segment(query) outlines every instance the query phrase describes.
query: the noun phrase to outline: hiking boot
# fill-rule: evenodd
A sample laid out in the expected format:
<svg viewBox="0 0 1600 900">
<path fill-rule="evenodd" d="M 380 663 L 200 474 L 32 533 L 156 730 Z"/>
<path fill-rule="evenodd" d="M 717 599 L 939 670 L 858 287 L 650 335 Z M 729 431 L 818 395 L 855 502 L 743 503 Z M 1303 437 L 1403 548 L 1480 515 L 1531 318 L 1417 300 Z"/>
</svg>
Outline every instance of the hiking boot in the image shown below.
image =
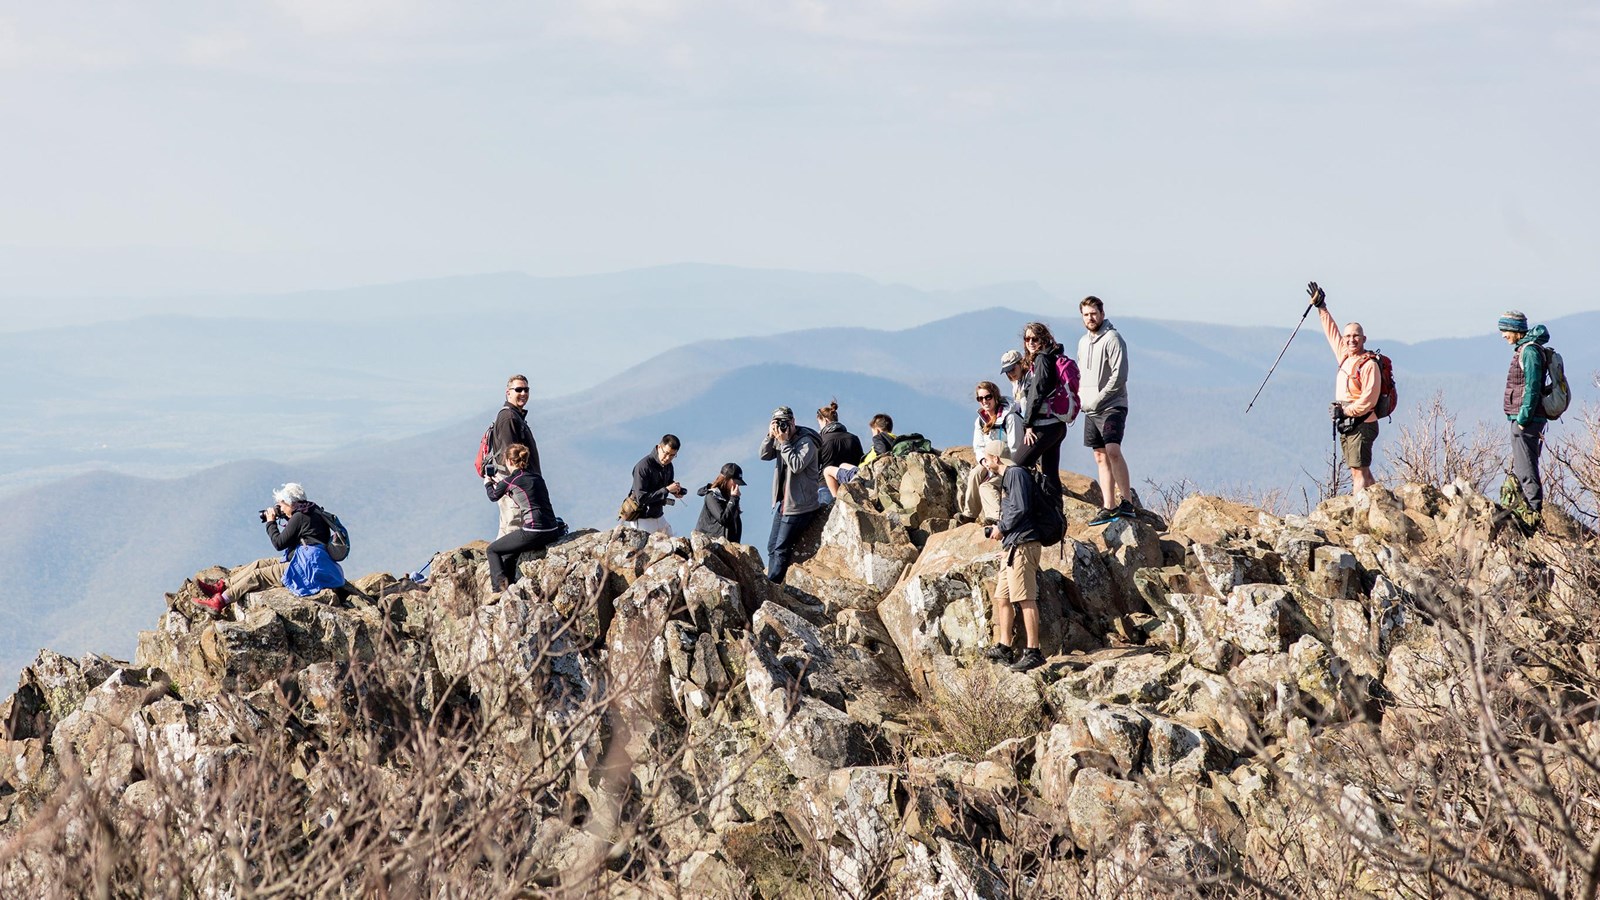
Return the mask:
<svg viewBox="0 0 1600 900">
<path fill-rule="evenodd" d="M 1015 652 L 1013 648 L 1006 644 L 997 644 L 988 648 L 984 653 L 985 658 L 998 663 L 1004 664 L 1008 664 L 1012 663 L 1015 657 Z"/>
<path fill-rule="evenodd" d="M 1045 664 L 1045 658 L 1040 649 L 1035 647 L 1025 648 L 1021 654 L 1009 667 L 1012 671 L 1021 672 L 1028 672 Z"/>
<path fill-rule="evenodd" d="M 1098 526 L 1107 524 L 1113 521 L 1117 518 L 1117 514 L 1112 510 L 1105 508 L 1099 508 L 1094 518 L 1089 521 L 1089 526 Z"/>
<path fill-rule="evenodd" d="M 205 596 L 210 597 L 223 593 L 226 588 L 226 581 L 220 579 L 214 582 L 204 580 L 196 577 L 195 583 Z"/>
<path fill-rule="evenodd" d="M 191 598 L 194 603 L 209 610 L 215 614 L 220 614 L 226 604 L 222 598 L 221 592 L 216 594 L 208 594 L 207 596 Z"/>
<path fill-rule="evenodd" d="M 1129 499 L 1124 498 L 1112 512 L 1116 518 L 1131 519 L 1136 517 L 1136 510 Z"/>
</svg>

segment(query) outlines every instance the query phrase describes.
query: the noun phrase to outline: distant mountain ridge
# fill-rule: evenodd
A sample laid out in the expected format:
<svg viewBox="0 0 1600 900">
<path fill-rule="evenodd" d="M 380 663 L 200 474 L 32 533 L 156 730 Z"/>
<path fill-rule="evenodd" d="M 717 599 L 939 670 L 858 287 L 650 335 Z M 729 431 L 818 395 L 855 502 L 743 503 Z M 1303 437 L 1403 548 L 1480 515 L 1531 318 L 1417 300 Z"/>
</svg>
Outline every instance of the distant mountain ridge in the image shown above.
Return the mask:
<svg viewBox="0 0 1600 900">
<path fill-rule="evenodd" d="M 494 511 L 467 466 L 474 446 L 498 403 L 494 396 L 477 400 L 478 412 L 411 437 L 357 443 L 296 461 L 230 463 L 170 480 L 92 473 L 7 495 L 8 515 L 0 519 L 0 582 L 7 586 L 0 651 L 0 677 L 10 677 L 39 646 L 126 653 L 127 647 L 103 645 L 104 634 L 131 634 L 129 624 L 148 620 L 162 590 L 211 563 L 238 564 L 268 553 L 255 513 L 276 483 L 298 479 L 353 530 L 352 572 L 414 570 L 435 550 L 493 534 Z M 746 539 L 764 547 L 772 466 L 756 460 L 757 447 L 772 407 L 788 403 L 802 419 L 836 396 L 846 425 L 862 436 L 871 414 L 889 411 L 901 429 L 920 431 L 942 446 L 965 444 L 972 430 L 971 386 L 980 379 L 1000 381 L 997 362 L 1025 321 L 1041 317 L 995 307 L 897 331 L 839 327 L 729 340 L 708 340 L 670 349 L 574 395 L 535 402 L 530 412 L 557 512 L 576 526 L 608 526 L 628 486 L 628 470 L 666 431 L 685 441 L 676 469 L 683 484 L 696 488 L 730 459 L 746 466 Z M 1126 448 L 1137 487 L 1184 478 L 1209 488 L 1249 486 L 1292 488 L 1323 463 L 1331 444 L 1325 398 L 1331 390 L 1331 358 L 1321 334 L 1302 332 L 1248 418 L 1242 410 L 1289 331 L 1113 317 L 1131 346 L 1133 409 Z M 1496 420 L 1507 349 L 1494 334 L 1479 338 L 1406 344 L 1373 339 L 1394 355 L 1404 394 L 1400 417 L 1439 388 L 1469 422 Z M 1591 400 L 1600 312 L 1550 322 L 1582 400 Z M 1063 467 L 1091 474 L 1092 462 L 1075 424 L 1064 447 Z M 667 515 L 680 532 L 691 528 L 699 506 L 693 494 Z M 240 408 L 222 427 L 260 431 L 248 409 Z M 1058 337 L 1074 349 L 1080 329 L 1057 317 Z M 1387 423 L 1379 449 L 1394 438 Z"/>
</svg>

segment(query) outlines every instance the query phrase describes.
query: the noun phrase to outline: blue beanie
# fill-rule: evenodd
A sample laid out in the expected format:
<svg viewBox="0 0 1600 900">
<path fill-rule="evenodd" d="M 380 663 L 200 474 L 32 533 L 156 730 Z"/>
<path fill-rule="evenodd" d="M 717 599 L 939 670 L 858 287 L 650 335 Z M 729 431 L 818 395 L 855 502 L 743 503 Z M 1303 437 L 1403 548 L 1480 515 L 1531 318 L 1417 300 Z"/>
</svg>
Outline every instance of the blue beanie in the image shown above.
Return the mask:
<svg viewBox="0 0 1600 900">
<path fill-rule="evenodd" d="M 1509 310 L 1502 314 L 1498 321 L 1499 331 L 1506 332 L 1527 333 L 1528 329 L 1527 317 L 1519 310 Z"/>
</svg>

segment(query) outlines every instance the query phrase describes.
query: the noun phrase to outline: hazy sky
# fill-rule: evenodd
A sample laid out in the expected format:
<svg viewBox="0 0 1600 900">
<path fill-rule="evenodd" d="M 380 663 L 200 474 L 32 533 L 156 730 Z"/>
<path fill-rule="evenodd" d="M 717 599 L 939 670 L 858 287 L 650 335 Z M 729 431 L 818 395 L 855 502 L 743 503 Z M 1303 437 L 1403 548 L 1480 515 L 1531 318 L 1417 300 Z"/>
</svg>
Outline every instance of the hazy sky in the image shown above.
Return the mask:
<svg viewBox="0 0 1600 900">
<path fill-rule="evenodd" d="M 1600 307 L 1600 174 L 1600 5 L 1536 0 L 988 0 L 982 3 L 903 0 L 582 0 L 570 3 L 283 0 L 273 3 L 33 3 L 0 1 L 0 297 L 302 289 L 496 270 L 557 276 L 689 261 L 851 273 L 933 289 L 1032 279 L 1067 299 L 1093 292 L 1138 315 L 1293 324 L 1299 285 L 1316 277 L 1372 330 L 1439 335 L 1481 330 L 1508 304 L 1540 317 Z"/>
</svg>

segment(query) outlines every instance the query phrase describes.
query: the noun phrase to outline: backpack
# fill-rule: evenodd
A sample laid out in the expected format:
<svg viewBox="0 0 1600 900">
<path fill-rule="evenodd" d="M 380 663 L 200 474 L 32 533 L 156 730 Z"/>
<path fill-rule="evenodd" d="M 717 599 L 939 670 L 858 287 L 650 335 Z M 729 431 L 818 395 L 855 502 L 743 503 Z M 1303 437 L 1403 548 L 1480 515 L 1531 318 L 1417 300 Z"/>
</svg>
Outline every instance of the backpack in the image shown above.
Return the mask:
<svg viewBox="0 0 1600 900">
<path fill-rule="evenodd" d="M 1035 489 L 1034 519 L 1033 523 L 1034 533 L 1043 547 L 1055 546 L 1064 539 L 1066 528 L 1061 493 L 1052 480 L 1040 469 L 1029 469 Z"/>
<path fill-rule="evenodd" d="M 1355 367 L 1357 372 L 1369 357 L 1377 361 L 1380 372 L 1381 387 L 1379 397 L 1373 413 L 1379 418 L 1390 418 L 1398 404 L 1398 392 L 1393 373 L 1392 361 L 1388 356 L 1377 350 L 1371 350 L 1363 353 L 1361 362 Z"/>
<path fill-rule="evenodd" d="M 1545 383 L 1541 389 L 1541 414 L 1548 420 L 1558 420 L 1570 406 L 1571 398 L 1570 388 L 1564 372 L 1564 362 L 1560 354 L 1547 346 L 1540 346 L 1540 350 L 1545 362 Z"/>
<path fill-rule="evenodd" d="M 1060 384 L 1057 390 L 1047 401 L 1048 411 L 1068 422 L 1075 420 L 1081 408 L 1079 396 L 1080 374 L 1076 361 L 1062 353 L 1056 360 L 1057 371 Z"/>
<path fill-rule="evenodd" d="M 492 441 L 494 426 L 492 422 L 482 435 L 475 459 L 475 471 L 480 478 L 484 477 L 486 465 L 491 464 L 494 457 L 494 451 L 492 447 Z"/>
<path fill-rule="evenodd" d="M 342 562 L 347 558 L 350 551 L 350 540 L 348 531 L 336 515 L 319 507 L 318 512 L 329 529 L 330 536 L 325 548 L 329 556 L 336 562 Z"/>
<path fill-rule="evenodd" d="M 911 433 L 904 435 L 897 436 L 890 449 L 890 454 L 897 457 L 905 457 L 913 453 L 932 453 L 936 452 L 931 442 L 919 433 Z"/>
</svg>

